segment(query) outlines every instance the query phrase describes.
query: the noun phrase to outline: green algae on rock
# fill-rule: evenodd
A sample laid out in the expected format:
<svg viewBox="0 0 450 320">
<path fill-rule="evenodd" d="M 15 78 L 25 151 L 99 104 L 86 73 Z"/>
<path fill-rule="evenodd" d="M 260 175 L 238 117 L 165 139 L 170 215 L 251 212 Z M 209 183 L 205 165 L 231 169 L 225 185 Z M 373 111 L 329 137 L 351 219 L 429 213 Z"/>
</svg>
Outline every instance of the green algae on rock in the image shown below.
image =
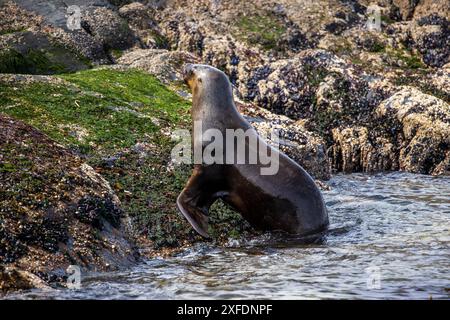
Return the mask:
<svg viewBox="0 0 450 320">
<path fill-rule="evenodd" d="M 53 74 L 71 72 L 86 69 L 90 67 L 90 62 L 83 57 L 65 48 L 59 43 L 55 42 L 52 38 L 40 33 L 28 31 L 24 31 L 2 36 L 0 40 L 0 73 L 16 73 L 39 74 Z"/>
<path fill-rule="evenodd" d="M 129 147 L 147 134 L 151 134 L 159 130 L 158 125 L 152 122 L 152 116 L 161 118 L 173 122 L 180 118 L 180 108 L 187 108 L 187 104 L 157 81 L 154 77 L 135 71 L 125 72 L 106 70 L 93 70 L 61 76 L 67 82 L 55 84 L 36 82 L 21 87 L 19 94 L 13 86 L 1 87 L 1 101 L 3 106 L 1 111 L 26 121 L 42 130 L 60 143 L 77 148 L 86 154 L 91 150 L 107 152 L 122 147 Z"/>
<path fill-rule="evenodd" d="M 252 45 L 261 45 L 266 50 L 270 50 L 275 48 L 279 39 L 283 36 L 287 29 L 281 19 L 273 14 L 267 13 L 264 14 L 240 15 L 236 24 L 236 30 L 234 33 L 237 38 L 246 42 Z"/>
</svg>

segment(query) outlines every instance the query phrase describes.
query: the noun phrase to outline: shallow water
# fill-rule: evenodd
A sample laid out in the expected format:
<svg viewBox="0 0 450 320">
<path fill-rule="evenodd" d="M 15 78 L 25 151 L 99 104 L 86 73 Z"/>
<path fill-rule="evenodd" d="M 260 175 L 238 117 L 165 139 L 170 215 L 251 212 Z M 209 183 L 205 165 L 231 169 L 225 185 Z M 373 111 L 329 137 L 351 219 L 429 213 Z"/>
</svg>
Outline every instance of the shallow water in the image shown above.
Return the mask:
<svg viewBox="0 0 450 320">
<path fill-rule="evenodd" d="M 358 174 L 336 176 L 329 182 L 333 190 L 324 192 L 330 218 L 330 230 L 322 243 L 305 245 L 278 242 L 268 236 L 239 242 L 231 241 L 228 248 L 219 248 L 201 244 L 173 258 L 148 260 L 130 270 L 112 273 L 84 275 L 82 279 L 82 288 L 78 290 L 35 290 L 8 297 L 29 299 L 39 298 L 65 299 L 69 298 L 114 299 L 238 299 L 242 298 L 263 299 L 301 298 L 305 299 L 338 298 L 400 299 L 405 298 L 428 299 L 450 299 L 450 177 L 434 177 L 401 173 L 370 175 Z"/>
</svg>

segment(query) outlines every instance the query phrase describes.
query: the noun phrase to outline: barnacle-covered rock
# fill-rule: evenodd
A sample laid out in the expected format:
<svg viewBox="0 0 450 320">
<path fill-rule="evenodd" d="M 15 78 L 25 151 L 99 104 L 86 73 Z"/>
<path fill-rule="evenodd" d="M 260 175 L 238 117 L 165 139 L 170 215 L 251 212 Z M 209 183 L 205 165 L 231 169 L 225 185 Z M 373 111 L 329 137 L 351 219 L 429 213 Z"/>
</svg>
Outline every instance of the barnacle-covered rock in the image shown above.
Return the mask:
<svg viewBox="0 0 450 320">
<path fill-rule="evenodd" d="M 332 147 L 332 152 L 331 156 L 334 170 L 348 173 L 355 172 L 374 172 L 395 170 L 398 169 L 396 151 L 394 144 L 387 137 L 379 136 L 373 136 L 367 127 L 361 126 L 343 128 L 339 127 L 332 130 L 333 139 L 334 143 Z"/>
<path fill-rule="evenodd" d="M 414 88 L 407 87 L 393 95 L 381 103 L 376 110 L 376 116 L 384 122 L 386 126 L 392 128 L 394 133 L 399 150 L 399 169 L 411 172 L 431 174 L 445 174 L 449 167 L 450 133 L 450 105 L 444 101 L 430 95 L 425 94 Z"/>
<path fill-rule="evenodd" d="M 291 59 L 279 60 L 268 65 L 255 69 L 246 82 L 246 97 L 258 104 L 278 114 L 283 114 L 295 119 L 310 117 L 318 114 L 317 107 L 328 109 L 332 113 L 342 113 L 352 107 L 361 112 L 367 105 L 365 98 L 367 94 L 367 82 L 357 74 L 355 69 L 344 61 L 331 53 L 323 50 L 306 50 Z M 352 103 L 348 104 L 350 98 Z"/>
<path fill-rule="evenodd" d="M 142 3 L 134 2 L 133 3 L 127 4 L 121 7 L 118 12 L 121 17 L 125 19 L 138 38 L 139 41 L 143 48 L 153 48 L 168 49 L 169 45 L 168 40 L 163 36 L 159 27 L 154 18 L 155 11 L 152 7 L 143 5 Z"/>
<path fill-rule="evenodd" d="M 185 63 L 193 63 L 197 61 L 197 58 L 188 52 L 176 51 L 169 51 L 162 49 L 138 49 L 121 56 L 117 62 L 122 65 L 143 70 L 155 76 L 164 83 L 177 82 L 182 82 L 183 80 L 182 70 Z"/>
<path fill-rule="evenodd" d="M 84 29 L 98 41 L 108 50 L 111 49 L 128 49 L 136 43 L 136 39 L 126 21 L 119 16 L 116 12 L 104 7 L 99 7 L 97 8 L 88 8 L 83 14 L 81 23 Z"/>
<path fill-rule="evenodd" d="M 441 67 L 450 61 L 450 21 L 447 19 L 436 14 L 423 17 L 411 26 L 411 34 L 413 45 L 422 55 L 425 64 L 435 67 Z"/>
</svg>

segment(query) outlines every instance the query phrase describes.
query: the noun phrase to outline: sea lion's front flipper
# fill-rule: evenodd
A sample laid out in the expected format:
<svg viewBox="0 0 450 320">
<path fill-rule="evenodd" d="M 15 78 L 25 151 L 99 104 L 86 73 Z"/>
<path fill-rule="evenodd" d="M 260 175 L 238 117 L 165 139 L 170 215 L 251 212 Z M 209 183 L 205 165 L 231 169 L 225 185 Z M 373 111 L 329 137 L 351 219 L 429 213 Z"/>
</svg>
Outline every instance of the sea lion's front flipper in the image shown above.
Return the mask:
<svg viewBox="0 0 450 320">
<path fill-rule="evenodd" d="M 208 216 L 210 207 L 218 197 L 217 190 L 209 183 L 207 175 L 201 170 L 194 170 L 194 172 L 190 178 L 186 186 L 177 198 L 177 206 L 181 212 L 197 232 L 204 237 L 209 237 L 208 232 Z"/>
</svg>

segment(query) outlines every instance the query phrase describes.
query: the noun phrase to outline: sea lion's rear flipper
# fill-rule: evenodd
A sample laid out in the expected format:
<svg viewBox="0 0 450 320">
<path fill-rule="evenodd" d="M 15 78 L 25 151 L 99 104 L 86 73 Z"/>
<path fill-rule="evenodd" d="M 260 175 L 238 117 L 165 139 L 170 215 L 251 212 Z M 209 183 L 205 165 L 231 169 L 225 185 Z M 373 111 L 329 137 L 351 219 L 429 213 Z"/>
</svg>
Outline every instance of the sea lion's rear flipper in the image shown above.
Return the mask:
<svg viewBox="0 0 450 320">
<path fill-rule="evenodd" d="M 197 232 L 204 237 L 209 237 L 208 232 L 208 216 L 210 207 L 218 197 L 217 189 L 208 182 L 207 175 L 196 169 L 190 178 L 186 186 L 177 198 L 177 206 L 181 212 Z"/>
</svg>

